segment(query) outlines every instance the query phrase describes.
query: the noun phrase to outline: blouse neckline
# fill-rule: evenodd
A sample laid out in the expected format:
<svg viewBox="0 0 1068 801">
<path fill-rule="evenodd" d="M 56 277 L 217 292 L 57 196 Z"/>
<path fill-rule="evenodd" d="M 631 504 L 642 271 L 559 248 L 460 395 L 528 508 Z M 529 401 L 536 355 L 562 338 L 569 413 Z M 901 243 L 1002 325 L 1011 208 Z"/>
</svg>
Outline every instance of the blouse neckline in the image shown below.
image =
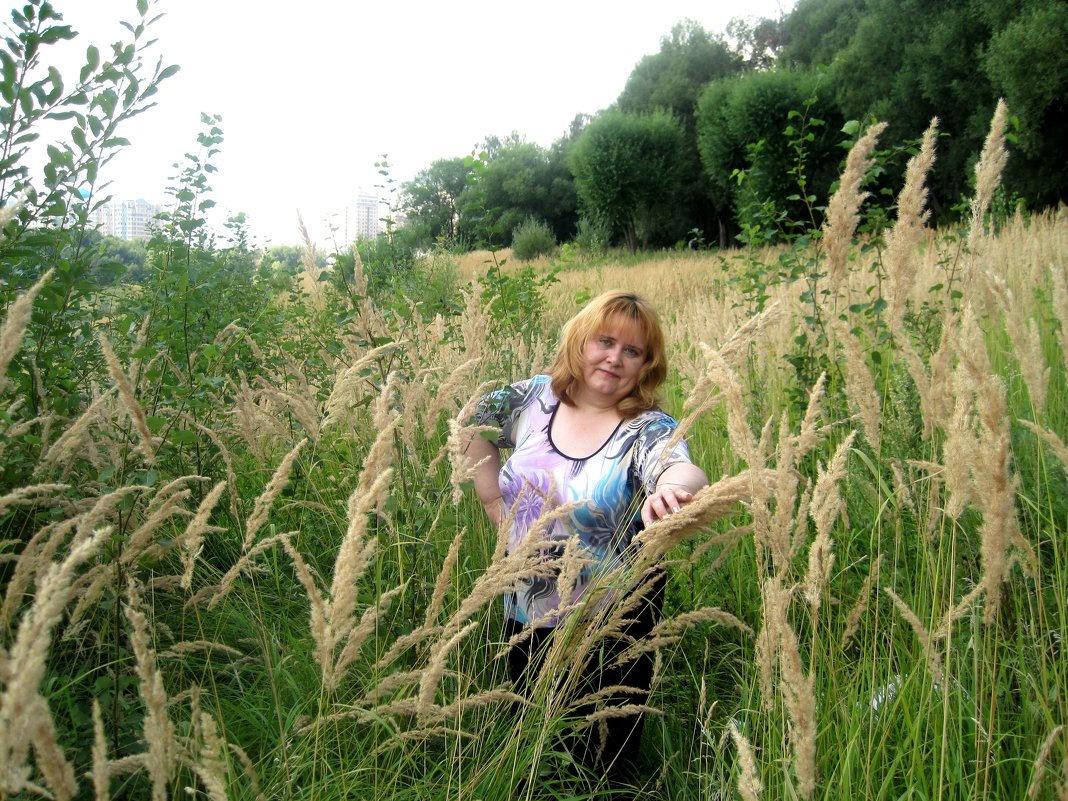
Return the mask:
<svg viewBox="0 0 1068 801">
<path fill-rule="evenodd" d="M 595 456 L 605 449 L 610 442 L 615 438 L 620 429 L 626 421 L 620 420 L 610 434 L 600 446 L 591 453 L 585 456 L 579 457 L 572 456 L 566 453 L 557 446 L 552 433 L 554 420 L 561 403 L 559 399 L 552 410 L 546 430 L 548 442 L 551 448 L 559 455 L 571 461 L 578 462 L 586 461 Z"/>
</svg>

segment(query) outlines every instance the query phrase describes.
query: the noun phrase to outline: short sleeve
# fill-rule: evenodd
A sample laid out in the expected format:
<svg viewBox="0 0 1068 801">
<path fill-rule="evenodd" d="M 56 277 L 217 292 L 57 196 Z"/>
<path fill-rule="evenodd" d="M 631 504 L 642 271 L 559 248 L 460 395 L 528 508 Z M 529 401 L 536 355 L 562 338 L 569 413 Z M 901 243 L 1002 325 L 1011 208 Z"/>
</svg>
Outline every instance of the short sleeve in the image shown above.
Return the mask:
<svg viewBox="0 0 1068 801">
<path fill-rule="evenodd" d="M 478 403 L 476 410 L 476 424 L 497 427 L 502 432 L 495 444 L 500 448 L 515 448 L 517 440 L 517 427 L 523 414 L 534 401 L 540 390 L 540 383 L 535 379 L 529 379 L 515 383 L 486 395 Z"/>
<path fill-rule="evenodd" d="M 633 471 L 639 482 L 648 494 L 655 491 L 656 483 L 662 473 L 670 466 L 677 463 L 691 463 L 688 447 L 685 441 L 680 438 L 673 442 L 678 423 L 667 414 L 656 412 L 654 417 L 641 427 L 634 448 Z"/>
</svg>

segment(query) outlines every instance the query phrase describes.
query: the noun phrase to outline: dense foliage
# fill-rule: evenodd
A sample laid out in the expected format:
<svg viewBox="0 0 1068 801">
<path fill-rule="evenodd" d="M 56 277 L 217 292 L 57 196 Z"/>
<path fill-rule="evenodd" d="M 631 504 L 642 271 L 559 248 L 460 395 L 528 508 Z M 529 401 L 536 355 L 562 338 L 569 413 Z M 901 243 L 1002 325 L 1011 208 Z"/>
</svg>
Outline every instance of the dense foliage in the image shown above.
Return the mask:
<svg viewBox="0 0 1068 801">
<path fill-rule="evenodd" d="M 1065 136 L 1068 89 L 1068 7 L 1060 0 L 948 0 L 939 4 L 917 0 L 801 0 L 782 19 L 731 23 L 727 38 L 682 21 L 662 38 L 660 50 L 643 58 L 627 78 L 615 105 L 596 116 L 671 114 L 683 132 L 670 191 L 644 211 L 643 235 L 636 237 L 622 221 L 609 224 L 611 241 L 630 247 L 671 247 L 697 239 L 727 247 L 753 223 L 752 210 L 759 207 L 767 221 L 798 216 L 797 196 L 822 195 L 841 167 L 842 149 L 853 137 L 842 126 L 889 121 L 883 148 L 903 154 L 937 115 L 945 140 L 931 178 L 930 205 L 939 223 L 961 218 L 963 198 L 973 190 L 970 175 L 997 100 L 1004 97 L 1012 114 L 1014 151 L 1004 176 L 1005 203 L 1037 210 L 1062 203 L 1068 179 L 1068 147 Z M 605 145 L 603 128 L 584 133 L 588 120 L 579 119 L 567 136 L 545 151 L 514 133 L 503 147 L 486 146 L 481 159 L 440 160 L 405 187 L 426 241 L 458 242 L 460 247 L 507 246 L 516 222 L 532 214 L 547 220 L 561 242 L 619 216 L 609 200 L 620 177 L 606 173 L 591 183 L 588 170 L 566 152 L 595 136 Z M 797 167 L 795 114 L 814 136 L 804 155 L 808 187 L 797 187 L 787 166 Z M 887 211 L 901 184 L 902 160 L 886 176 L 879 201 Z M 574 196 L 582 197 L 581 220 L 575 220 Z M 736 171 L 749 177 L 739 186 Z"/>
</svg>

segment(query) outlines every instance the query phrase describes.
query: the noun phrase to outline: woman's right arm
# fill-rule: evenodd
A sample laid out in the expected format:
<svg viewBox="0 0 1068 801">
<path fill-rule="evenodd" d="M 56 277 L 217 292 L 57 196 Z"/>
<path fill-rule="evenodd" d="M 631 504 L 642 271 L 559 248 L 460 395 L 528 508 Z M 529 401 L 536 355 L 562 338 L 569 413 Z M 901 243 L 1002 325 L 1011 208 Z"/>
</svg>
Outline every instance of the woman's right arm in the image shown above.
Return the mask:
<svg viewBox="0 0 1068 801">
<path fill-rule="evenodd" d="M 499 479 L 501 468 L 501 459 L 498 447 L 492 442 L 477 435 L 469 442 L 465 452 L 472 465 L 480 463 L 474 477 L 475 490 L 491 522 L 499 528 L 505 517 L 505 506 L 499 487 Z"/>
</svg>

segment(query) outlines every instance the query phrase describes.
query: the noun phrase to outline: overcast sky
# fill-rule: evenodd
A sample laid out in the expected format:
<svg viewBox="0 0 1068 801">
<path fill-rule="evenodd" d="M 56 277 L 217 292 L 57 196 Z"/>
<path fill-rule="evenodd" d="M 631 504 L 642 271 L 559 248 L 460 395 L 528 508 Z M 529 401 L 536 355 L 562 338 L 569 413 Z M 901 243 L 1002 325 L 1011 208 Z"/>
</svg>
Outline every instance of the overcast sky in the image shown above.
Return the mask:
<svg viewBox="0 0 1068 801">
<path fill-rule="evenodd" d="M 182 69 L 161 87 L 157 106 L 129 123 L 123 134 L 133 142 L 104 171 L 115 197 L 163 202 L 173 163 L 195 147 L 201 111 L 221 115 L 225 139 L 211 183 L 221 213 L 246 212 L 257 243 L 298 241 L 296 214 L 299 209 L 316 241 L 327 239 L 326 216 L 343 208 L 352 192 L 381 181 L 373 163 L 387 153 L 395 180 L 406 181 L 436 159 L 466 155 L 488 135 L 506 136 L 514 130 L 545 147 L 563 135 L 577 113 L 595 113 L 615 102 L 635 64 L 646 54 L 658 52 L 660 39 L 680 20 L 693 19 L 709 31 L 723 32 L 732 17 L 776 16 L 791 9 L 794 0 L 746 0 L 745 4 L 698 0 L 656 0 L 625 5 L 617 0 L 540 0 L 536 2 L 457 0 L 408 0 L 288 2 L 269 0 L 156 0 L 150 12 L 166 14 L 151 30 L 158 41 L 152 52 Z M 102 49 L 125 33 L 118 21 L 136 19 L 136 0 L 55 0 L 54 5 L 80 35 L 72 44 L 79 60 L 90 42 Z"/>
</svg>

